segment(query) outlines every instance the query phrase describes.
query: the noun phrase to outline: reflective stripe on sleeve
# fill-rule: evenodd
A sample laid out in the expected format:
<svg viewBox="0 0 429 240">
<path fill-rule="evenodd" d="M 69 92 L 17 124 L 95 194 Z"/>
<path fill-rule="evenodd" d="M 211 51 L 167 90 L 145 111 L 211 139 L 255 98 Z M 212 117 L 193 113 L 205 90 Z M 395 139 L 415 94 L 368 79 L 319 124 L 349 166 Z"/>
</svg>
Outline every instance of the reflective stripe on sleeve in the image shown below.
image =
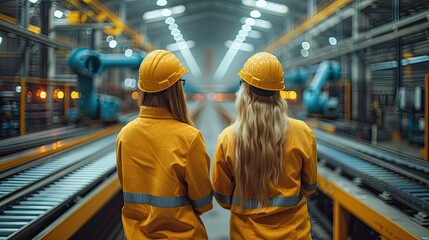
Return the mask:
<svg viewBox="0 0 429 240">
<path fill-rule="evenodd" d="M 232 196 L 223 195 L 219 193 L 215 192 L 214 193 L 214 197 L 220 202 L 224 204 L 231 205 L 232 201 Z"/>
<path fill-rule="evenodd" d="M 313 184 L 309 184 L 304 181 L 302 181 L 302 184 L 305 190 L 307 191 L 311 191 L 317 189 L 317 182 Z"/>
<path fill-rule="evenodd" d="M 288 207 L 295 206 L 301 201 L 302 197 L 303 197 L 301 193 L 297 196 L 283 196 L 273 197 L 269 199 L 270 201 L 270 206 L 275 207 Z M 240 198 L 238 197 L 234 197 L 220 194 L 216 192 L 215 191 L 214 195 L 217 200 L 222 203 L 225 204 L 232 205 L 230 204 L 236 205 L 240 205 Z M 243 208 L 248 209 L 256 209 L 258 204 L 257 200 L 255 199 L 251 199 L 246 201 L 245 200 Z"/>
<path fill-rule="evenodd" d="M 211 203 L 212 202 L 213 192 L 212 190 L 209 194 L 197 200 L 191 200 L 191 203 L 194 208 L 200 208 L 205 206 Z"/>
<path fill-rule="evenodd" d="M 124 202 L 129 203 L 143 204 L 147 204 L 158 207 L 163 207 L 167 208 L 178 207 L 189 205 L 191 204 L 191 202 L 188 198 L 187 196 L 167 196 L 169 197 L 161 196 L 163 197 L 147 194 L 143 194 L 135 193 L 123 192 Z"/>
</svg>

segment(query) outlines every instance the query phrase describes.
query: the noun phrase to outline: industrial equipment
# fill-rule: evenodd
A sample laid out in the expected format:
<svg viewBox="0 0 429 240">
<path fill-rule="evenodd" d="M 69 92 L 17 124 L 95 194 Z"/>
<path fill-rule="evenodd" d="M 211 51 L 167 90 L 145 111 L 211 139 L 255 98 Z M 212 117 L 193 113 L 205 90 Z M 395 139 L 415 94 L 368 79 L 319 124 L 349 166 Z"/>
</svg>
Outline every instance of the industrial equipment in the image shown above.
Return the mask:
<svg viewBox="0 0 429 240">
<path fill-rule="evenodd" d="M 110 122 L 117 120 L 119 113 L 119 105 L 120 100 L 116 97 L 103 94 L 99 94 L 95 93 L 94 80 L 95 75 L 101 73 L 105 68 L 118 67 L 125 67 L 133 69 L 138 69 L 144 57 L 144 55 L 135 52 L 130 56 L 126 56 L 122 54 L 105 54 L 86 48 L 78 48 L 73 50 L 68 59 L 68 64 L 71 68 L 78 76 L 78 82 L 77 89 L 80 94 L 78 102 L 78 116 L 85 116 L 94 119 Z"/>
<path fill-rule="evenodd" d="M 313 78 L 308 88 L 305 89 L 303 93 L 303 101 L 307 108 L 308 114 L 321 114 L 323 115 L 337 111 L 338 103 L 338 98 L 329 97 L 327 93 L 322 91 L 325 84 L 328 80 L 335 80 L 339 79 L 340 75 L 340 64 L 335 61 L 322 61 L 319 65 Z"/>
</svg>

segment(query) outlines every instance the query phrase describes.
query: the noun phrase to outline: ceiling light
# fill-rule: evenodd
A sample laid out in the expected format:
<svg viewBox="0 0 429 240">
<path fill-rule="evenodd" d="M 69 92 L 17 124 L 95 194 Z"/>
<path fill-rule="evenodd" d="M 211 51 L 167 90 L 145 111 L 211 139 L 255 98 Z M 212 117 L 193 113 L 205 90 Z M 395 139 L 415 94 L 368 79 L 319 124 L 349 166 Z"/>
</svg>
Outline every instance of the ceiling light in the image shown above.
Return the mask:
<svg viewBox="0 0 429 240">
<path fill-rule="evenodd" d="M 257 18 L 261 17 L 261 13 L 257 10 L 253 10 L 250 12 L 250 16 L 253 18 Z"/>
<path fill-rule="evenodd" d="M 301 55 L 304 57 L 308 57 L 309 55 L 309 51 L 304 49 L 301 49 Z"/>
<path fill-rule="evenodd" d="M 167 8 L 150 11 L 144 13 L 142 17 L 143 17 L 144 20 L 160 20 L 164 18 L 164 17 L 181 14 L 181 13 L 185 12 L 186 9 L 184 5 L 179 5 L 171 8 Z"/>
<path fill-rule="evenodd" d="M 110 35 L 106 37 L 106 41 L 109 42 L 115 39 L 114 38 L 114 37 Z"/>
<path fill-rule="evenodd" d="M 310 48 L 311 47 L 309 42 L 304 41 L 304 43 L 303 41 L 301 45 L 304 50 L 309 50 Z"/>
<path fill-rule="evenodd" d="M 156 4 L 159 6 L 163 6 L 167 5 L 167 1 L 165 0 L 157 0 Z"/>
<path fill-rule="evenodd" d="M 242 30 L 247 31 L 248 32 L 252 30 L 252 27 L 249 25 L 245 24 L 242 26 Z"/>
<path fill-rule="evenodd" d="M 270 29 L 272 26 L 271 22 L 270 22 L 266 20 L 259 19 L 247 18 L 242 18 L 241 21 L 246 24 L 252 26 L 266 29 Z"/>
<path fill-rule="evenodd" d="M 173 12 L 169 9 L 164 9 L 161 11 L 161 15 L 165 17 L 167 17 L 171 15 L 172 13 Z"/>
<path fill-rule="evenodd" d="M 111 40 L 109 43 L 109 47 L 111 48 L 115 48 L 117 45 L 117 41 L 115 40 Z"/>
<path fill-rule="evenodd" d="M 131 49 L 126 49 L 126 51 L 124 53 L 125 56 L 128 57 L 132 56 L 133 52 L 133 50 Z"/>
<path fill-rule="evenodd" d="M 235 46 L 233 47 L 237 47 L 238 46 L 237 50 L 245 51 L 249 52 L 253 52 L 254 50 L 254 46 L 252 44 L 244 43 L 240 43 L 242 44 L 238 44 Z M 228 48 L 232 47 L 233 46 L 230 46 L 236 44 L 233 41 L 229 40 L 225 42 L 225 46 Z"/>
<path fill-rule="evenodd" d="M 174 39 L 177 41 L 181 40 L 182 38 L 183 40 L 183 35 L 182 34 L 178 34 L 174 36 Z"/>
<path fill-rule="evenodd" d="M 337 39 L 334 37 L 329 37 L 329 41 L 330 45 L 336 45 L 337 43 Z"/>
<path fill-rule="evenodd" d="M 180 30 L 176 28 L 176 29 L 171 30 L 171 35 L 175 36 L 176 35 L 180 34 L 181 31 Z"/>
<path fill-rule="evenodd" d="M 170 25 L 171 24 L 175 23 L 175 19 L 172 17 L 168 17 L 167 19 L 166 17 L 165 23 Z"/>
<path fill-rule="evenodd" d="M 2 43 L 3 39 L 4 38 L 0 37 L 0 45 Z"/>
<path fill-rule="evenodd" d="M 189 41 L 178 41 L 175 43 L 169 44 L 166 46 L 166 50 L 173 52 L 175 51 L 179 51 L 180 49 L 189 48 L 189 49 L 195 46 L 195 42 L 191 40 L 187 40 Z"/>
<path fill-rule="evenodd" d="M 245 24 L 252 26 L 255 25 L 255 19 L 251 18 L 246 18 L 245 20 Z"/>
<path fill-rule="evenodd" d="M 180 5 L 170 8 L 172 12 L 172 14 L 180 14 L 184 12 L 185 12 L 186 9 L 184 5 Z"/>
<path fill-rule="evenodd" d="M 245 37 L 249 36 L 248 35 L 248 31 L 242 30 L 240 30 L 239 33 L 239 35 L 241 35 Z"/>
<path fill-rule="evenodd" d="M 267 6 L 267 2 L 264 0 L 257 0 L 255 4 L 257 7 L 263 8 Z"/>
<path fill-rule="evenodd" d="M 190 48 L 184 39 L 182 34 L 180 34 L 180 31 L 177 24 L 173 22 L 175 22 L 173 18 L 168 18 L 165 20 L 166 24 L 169 24 L 169 28 L 171 31 L 171 33 L 176 41 L 176 46 L 175 46 L 181 53 L 191 73 L 197 78 L 201 76 L 201 71 L 193 55 L 189 48 Z M 172 14 L 176 14 L 181 13 L 185 11 L 185 7 L 182 5 L 170 9 L 172 13 Z M 171 45 L 168 45 L 168 48 L 175 48 Z M 192 44 L 192 46 L 194 45 L 196 44 Z"/>
<path fill-rule="evenodd" d="M 168 30 L 173 30 L 178 28 L 178 25 L 174 23 L 172 24 L 170 24 L 168 28 L 170 29 Z"/>
<path fill-rule="evenodd" d="M 59 10 L 55 10 L 54 12 L 54 16 L 57 18 L 62 18 L 64 14 L 63 12 Z"/>
<path fill-rule="evenodd" d="M 248 37 L 252 38 L 256 38 L 257 39 L 261 37 L 261 33 L 260 32 L 255 30 L 252 30 L 248 32 Z"/>
<path fill-rule="evenodd" d="M 220 80 L 221 80 L 230 66 L 232 62 L 239 50 L 242 50 L 247 51 L 251 49 L 252 52 L 254 50 L 253 46 L 249 47 L 250 44 L 243 43 L 248 32 L 252 30 L 251 26 L 247 24 L 244 24 L 236 37 L 237 38 L 233 41 L 229 41 L 231 40 L 225 42 L 225 46 L 229 49 L 228 50 L 214 74 L 214 78 Z M 252 18 L 247 18 L 250 19 Z"/>
<path fill-rule="evenodd" d="M 266 29 L 270 29 L 272 26 L 271 22 L 265 20 L 259 19 L 254 19 L 255 21 L 255 25 L 253 26 L 262 28 Z"/>
<path fill-rule="evenodd" d="M 257 0 L 243 0 L 241 1 L 243 5 L 248 6 L 253 8 L 255 7 L 265 10 L 263 11 L 267 11 L 283 15 L 287 13 L 289 9 L 287 5 L 276 3 L 268 1 L 261 0 L 255 1 Z"/>
<path fill-rule="evenodd" d="M 37 0 L 29 0 L 29 2 L 33 3 L 37 3 L 39 1 Z"/>
<path fill-rule="evenodd" d="M 408 64 L 414 64 L 418 63 L 425 62 L 429 61 L 429 55 L 423 55 L 419 56 L 403 59 L 401 61 L 402 66 L 404 66 Z"/>
<path fill-rule="evenodd" d="M 241 42 L 244 42 L 245 40 L 245 36 L 238 34 L 236 37 L 237 40 Z"/>
</svg>

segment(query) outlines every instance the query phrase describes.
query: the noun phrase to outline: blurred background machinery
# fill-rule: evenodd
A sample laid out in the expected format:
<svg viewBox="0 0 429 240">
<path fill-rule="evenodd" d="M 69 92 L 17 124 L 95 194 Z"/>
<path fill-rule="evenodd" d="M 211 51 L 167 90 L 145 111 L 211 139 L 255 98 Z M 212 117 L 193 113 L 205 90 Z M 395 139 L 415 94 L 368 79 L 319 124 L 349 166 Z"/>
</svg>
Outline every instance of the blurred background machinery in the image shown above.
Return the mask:
<svg viewBox="0 0 429 240">
<path fill-rule="evenodd" d="M 106 148 L 106 172 L 70 197 L 59 202 L 59 212 L 53 211 L 34 221 L 37 233 L 50 224 L 65 211 L 85 205 L 78 199 L 87 199 L 95 217 L 82 226 L 72 216 L 64 217 L 65 225 L 58 223 L 58 234 L 72 228 L 77 239 L 88 238 L 89 229 L 108 216 L 109 211 L 98 210 L 104 207 L 112 209 L 120 205 L 119 186 L 115 181 L 112 148 L 115 131 L 138 111 L 139 92 L 137 86 L 139 63 L 147 52 L 160 48 L 172 51 L 189 70 L 185 87 L 189 108 L 197 125 L 202 131 L 209 153 L 212 157 L 218 133 L 231 122 L 235 114 L 234 99 L 240 80 L 237 74 L 246 60 L 256 52 L 265 51 L 273 53 L 283 64 L 286 88 L 280 93 L 288 102 L 290 116 L 304 120 L 317 132 L 320 175 L 318 193 L 312 200 L 312 215 L 315 239 L 426 239 L 428 234 L 428 190 L 429 130 L 428 112 L 429 64 L 429 1 L 425 0 L 191 0 L 69 0 L 65 1 L 35 0 L 0 0 L 0 145 L 2 152 L 0 163 L 1 190 L 14 188 L 16 192 L 0 196 L 0 230 L 1 235 L 29 236 L 26 227 L 10 220 L 10 211 L 19 215 L 21 198 L 35 194 L 35 187 L 53 183 L 87 163 L 76 152 L 85 152 L 79 142 L 93 149 Z M 46 182 L 40 179 L 16 189 L 15 177 L 28 176 L 23 163 L 27 164 L 30 173 L 40 177 L 39 169 L 31 170 L 36 164 L 28 159 L 38 159 L 41 169 L 57 155 L 62 159 L 73 159 L 77 165 L 59 167 Z M 218 229 L 227 229 L 228 217 L 222 210 L 216 209 L 204 218 L 212 239 L 229 238 Z M 104 228 L 120 231 L 119 215 L 114 227 L 103 221 Z M 31 153 L 32 157 L 12 156 L 12 152 Z M 98 142 L 94 138 L 103 134 L 110 135 Z M 60 151 L 76 148 L 68 154 Z M 92 146 L 83 140 L 96 142 Z M 83 213 L 80 217 L 93 217 Z"/>
</svg>

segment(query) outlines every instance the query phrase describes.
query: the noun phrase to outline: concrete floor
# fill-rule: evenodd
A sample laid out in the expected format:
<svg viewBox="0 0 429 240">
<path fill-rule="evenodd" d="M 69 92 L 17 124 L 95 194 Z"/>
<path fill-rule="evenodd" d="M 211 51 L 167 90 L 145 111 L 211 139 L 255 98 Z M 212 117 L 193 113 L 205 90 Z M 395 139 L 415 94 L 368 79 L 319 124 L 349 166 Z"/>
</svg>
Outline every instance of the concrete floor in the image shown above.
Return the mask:
<svg viewBox="0 0 429 240">
<path fill-rule="evenodd" d="M 209 155 L 211 160 L 211 168 L 212 166 L 214 153 L 217 141 L 218 136 L 221 132 L 227 125 L 227 122 L 225 120 L 215 108 L 212 102 L 208 102 L 206 106 L 202 110 L 198 117 L 195 121 L 197 128 L 201 130 L 206 146 Z M 202 219 L 206 227 L 208 234 L 209 240 L 229 240 L 229 211 L 224 209 L 220 207 L 213 198 L 213 206 L 214 206 L 212 210 L 202 215 Z"/>
</svg>

